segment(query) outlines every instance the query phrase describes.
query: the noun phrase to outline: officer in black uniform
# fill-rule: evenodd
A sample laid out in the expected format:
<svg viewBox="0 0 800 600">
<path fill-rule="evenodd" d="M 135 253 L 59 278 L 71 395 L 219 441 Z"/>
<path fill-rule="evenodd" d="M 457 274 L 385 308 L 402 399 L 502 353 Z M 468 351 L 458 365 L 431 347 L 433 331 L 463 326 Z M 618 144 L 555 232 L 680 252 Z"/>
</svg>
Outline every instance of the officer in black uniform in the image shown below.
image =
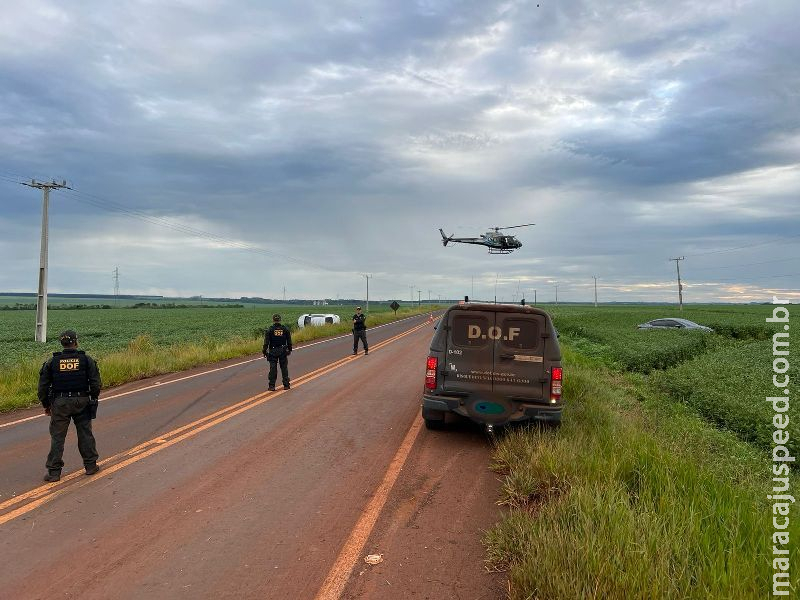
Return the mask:
<svg viewBox="0 0 800 600">
<path fill-rule="evenodd" d="M 280 363 L 283 386 L 285 390 L 290 389 L 290 383 L 288 371 L 288 357 L 292 351 L 292 345 L 291 336 L 289 328 L 281 324 L 281 316 L 278 314 L 273 314 L 273 324 L 266 330 L 263 348 L 263 353 L 269 362 L 270 366 L 268 378 L 268 391 L 274 391 L 277 377 L 277 364 Z"/>
<path fill-rule="evenodd" d="M 55 353 L 42 366 L 39 377 L 38 397 L 44 408 L 46 414 L 51 417 L 50 427 L 51 447 L 46 464 L 48 472 L 43 479 L 48 482 L 59 481 L 64 463 L 62 459 L 65 440 L 71 418 L 75 422 L 79 449 L 87 475 L 92 475 L 99 471 L 95 439 L 93 435 L 91 421 L 96 417 L 97 405 L 102 384 L 98 367 L 95 361 L 78 348 L 78 340 L 76 332 L 68 329 L 58 337 L 64 350 Z"/>
<path fill-rule="evenodd" d="M 357 355 L 359 339 L 361 340 L 364 350 L 364 354 L 368 355 L 368 345 L 366 335 L 365 315 L 361 313 L 361 308 L 359 305 L 356 309 L 356 314 L 353 315 L 353 330 L 354 338 L 353 355 Z"/>
</svg>

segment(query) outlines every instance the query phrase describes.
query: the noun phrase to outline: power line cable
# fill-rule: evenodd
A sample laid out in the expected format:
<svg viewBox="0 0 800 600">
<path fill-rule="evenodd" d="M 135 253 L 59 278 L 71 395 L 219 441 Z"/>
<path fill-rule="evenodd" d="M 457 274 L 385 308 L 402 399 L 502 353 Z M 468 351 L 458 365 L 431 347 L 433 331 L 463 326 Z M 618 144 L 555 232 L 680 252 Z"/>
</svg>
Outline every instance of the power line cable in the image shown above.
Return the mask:
<svg viewBox="0 0 800 600">
<path fill-rule="evenodd" d="M 76 189 L 67 190 L 74 200 L 111 212 L 116 212 L 161 227 L 224 245 L 228 247 L 256 253 L 273 258 L 281 258 L 303 266 L 330 273 L 344 273 L 361 275 L 361 271 L 342 269 L 335 269 L 301 258 L 225 237 L 162 217 L 151 215 L 141 210 L 130 208 L 102 197 Z M 20 175 L 0 174 L 0 178 L 11 183 L 24 183 L 26 178 Z M 395 286 L 405 287 L 405 285 L 392 279 L 388 280 L 379 277 L 378 281 L 389 281 Z"/>
<path fill-rule="evenodd" d="M 748 278 L 748 282 L 751 281 L 759 281 L 767 279 L 781 278 L 790 277 L 795 277 L 800 276 L 800 273 L 789 273 L 791 274 L 786 274 L 766 276 L 752 278 Z M 722 280 L 709 280 L 699 281 L 696 283 L 741 283 L 746 286 L 746 282 L 744 282 L 740 279 L 724 279 Z"/>
<path fill-rule="evenodd" d="M 270 250 L 215 234 L 161 217 L 151 215 L 139 210 L 129 208 L 117 203 L 89 193 L 73 189 L 73 195 L 79 195 L 85 198 L 74 198 L 78 201 L 110 211 L 114 211 L 163 227 L 226 245 L 233 248 L 254 252 L 274 258 L 277 257 L 292 261 L 300 265 L 331 273 L 344 273 L 361 275 L 360 271 L 341 269 L 333 269 L 308 260 Z M 393 284 L 405 287 L 404 285 L 392 280 Z"/>
<path fill-rule="evenodd" d="M 690 272 L 734 268 L 739 268 L 743 267 L 784 262 L 795 260 L 800 260 L 800 257 L 791 257 L 787 258 L 749 263 L 734 265 L 728 265 L 713 267 L 708 267 L 692 268 Z"/>
<path fill-rule="evenodd" d="M 129 208 L 119 204 L 88 193 L 73 189 L 74 200 L 113 212 L 118 212 L 142 220 L 151 224 L 219 243 L 232 248 L 250 251 L 275 258 L 282 258 L 306 266 L 330 272 L 338 272 L 329 268 L 304 259 L 277 252 L 225 237 L 160 217 L 151 215 L 139 210 Z"/>
<path fill-rule="evenodd" d="M 778 239 L 769 241 L 750 244 L 729 248 L 693 254 L 687 254 L 686 257 L 693 258 L 701 256 L 737 251 L 743 249 L 762 246 L 777 243 L 791 239 L 800 237 L 800 234 L 792 234 L 794 235 L 782 236 Z"/>
</svg>

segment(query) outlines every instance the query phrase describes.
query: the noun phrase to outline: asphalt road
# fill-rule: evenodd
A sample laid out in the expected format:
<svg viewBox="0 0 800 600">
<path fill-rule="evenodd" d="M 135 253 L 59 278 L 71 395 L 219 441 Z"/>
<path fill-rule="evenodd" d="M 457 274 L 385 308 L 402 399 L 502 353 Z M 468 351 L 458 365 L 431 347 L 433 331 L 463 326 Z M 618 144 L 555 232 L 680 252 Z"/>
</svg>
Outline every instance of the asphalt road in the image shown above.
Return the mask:
<svg viewBox="0 0 800 600">
<path fill-rule="evenodd" d="M 58 484 L 41 483 L 49 443 L 48 422 L 37 410 L 17 412 L 0 420 L 0 598 L 464 598 L 501 598 L 506 594 L 503 576 L 485 570 L 481 534 L 499 519 L 496 477 L 487 469 L 490 447 L 480 429 L 461 424 L 442 432 L 429 432 L 422 426 L 419 407 L 425 360 L 433 328 L 424 318 L 414 318 L 369 331 L 370 355 L 353 356 L 350 336 L 298 347 L 290 358 L 291 391 L 266 392 L 266 361 L 258 358 L 239 360 L 140 382 L 104 392 L 95 428 L 102 469 L 95 477 L 84 476 L 72 427 L 67 440 L 64 475 Z M 363 562 L 369 554 L 383 555 L 377 566 Z"/>
</svg>

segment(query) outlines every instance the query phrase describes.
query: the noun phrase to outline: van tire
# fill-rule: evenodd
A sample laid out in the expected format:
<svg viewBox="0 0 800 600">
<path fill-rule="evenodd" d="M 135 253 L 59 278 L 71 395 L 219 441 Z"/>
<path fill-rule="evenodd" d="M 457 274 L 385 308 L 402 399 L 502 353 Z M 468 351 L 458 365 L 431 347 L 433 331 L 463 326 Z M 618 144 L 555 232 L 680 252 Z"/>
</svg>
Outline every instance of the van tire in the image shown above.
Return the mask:
<svg viewBox="0 0 800 600">
<path fill-rule="evenodd" d="M 445 412 L 437 410 L 424 408 L 422 410 L 422 414 L 425 424 L 427 430 L 440 430 L 444 428 L 445 422 Z"/>
<path fill-rule="evenodd" d="M 444 429 L 445 423 L 444 419 L 424 419 L 426 429 L 431 430 L 440 430 Z"/>
</svg>

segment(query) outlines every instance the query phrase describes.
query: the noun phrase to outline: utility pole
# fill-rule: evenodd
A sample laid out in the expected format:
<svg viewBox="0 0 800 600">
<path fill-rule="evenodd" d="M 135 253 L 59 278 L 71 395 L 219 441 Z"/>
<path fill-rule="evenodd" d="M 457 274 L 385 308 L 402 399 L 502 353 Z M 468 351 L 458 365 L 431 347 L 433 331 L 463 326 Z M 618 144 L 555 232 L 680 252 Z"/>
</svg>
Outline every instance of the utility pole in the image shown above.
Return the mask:
<svg viewBox="0 0 800 600">
<path fill-rule="evenodd" d="M 679 302 L 679 310 L 682 311 L 682 285 L 681 281 L 679 265 L 679 261 L 685 260 L 685 257 L 681 256 L 682 257 L 672 258 L 668 260 L 675 260 L 676 264 L 678 282 Z"/>
<path fill-rule="evenodd" d="M 534 289 L 534 307 L 537 303 L 537 291 L 538 290 Z"/>
<path fill-rule="evenodd" d="M 555 288 L 555 301 L 556 307 L 558 304 L 558 286 L 556 283 Z"/>
<path fill-rule="evenodd" d="M 40 261 L 38 284 L 35 341 L 40 342 L 46 342 L 47 328 L 47 283 L 48 261 L 48 247 L 49 229 L 48 225 L 49 205 L 49 194 L 52 189 L 71 189 L 66 184 L 66 180 L 59 183 L 53 181 L 48 183 L 38 182 L 32 179 L 30 183 L 22 183 L 26 186 L 43 190 L 43 202 L 41 232 Z"/>
<path fill-rule="evenodd" d="M 418 309 L 421 308 L 421 289 L 418 289 Z"/>
<path fill-rule="evenodd" d="M 366 314 L 370 313 L 369 312 L 369 279 L 373 276 L 369 274 L 363 274 L 366 280 Z"/>
<path fill-rule="evenodd" d="M 413 285 L 409 285 L 410 291 L 410 298 L 413 305 L 413 295 L 414 287 Z"/>
<path fill-rule="evenodd" d="M 597 307 L 597 276 L 593 276 L 594 282 L 594 306 Z"/>
<path fill-rule="evenodd" d="M 283 286 L 283 301 L 285 304 L 286 300 L 286 288 L 287 287 Z"/>
<path fill-rule="evenodd" d="M 431 290 L 428 290 L 428 304 L 430 308 L 431 300 Z"/>
<path fill-rule="evenodd" d="M 114 288 L 115 302 L 115 308 L 118 304 L 119 290 L 119 271 L 118 267 L 116 267 L 114 273 L 115 284 Z"/>
</svg>

